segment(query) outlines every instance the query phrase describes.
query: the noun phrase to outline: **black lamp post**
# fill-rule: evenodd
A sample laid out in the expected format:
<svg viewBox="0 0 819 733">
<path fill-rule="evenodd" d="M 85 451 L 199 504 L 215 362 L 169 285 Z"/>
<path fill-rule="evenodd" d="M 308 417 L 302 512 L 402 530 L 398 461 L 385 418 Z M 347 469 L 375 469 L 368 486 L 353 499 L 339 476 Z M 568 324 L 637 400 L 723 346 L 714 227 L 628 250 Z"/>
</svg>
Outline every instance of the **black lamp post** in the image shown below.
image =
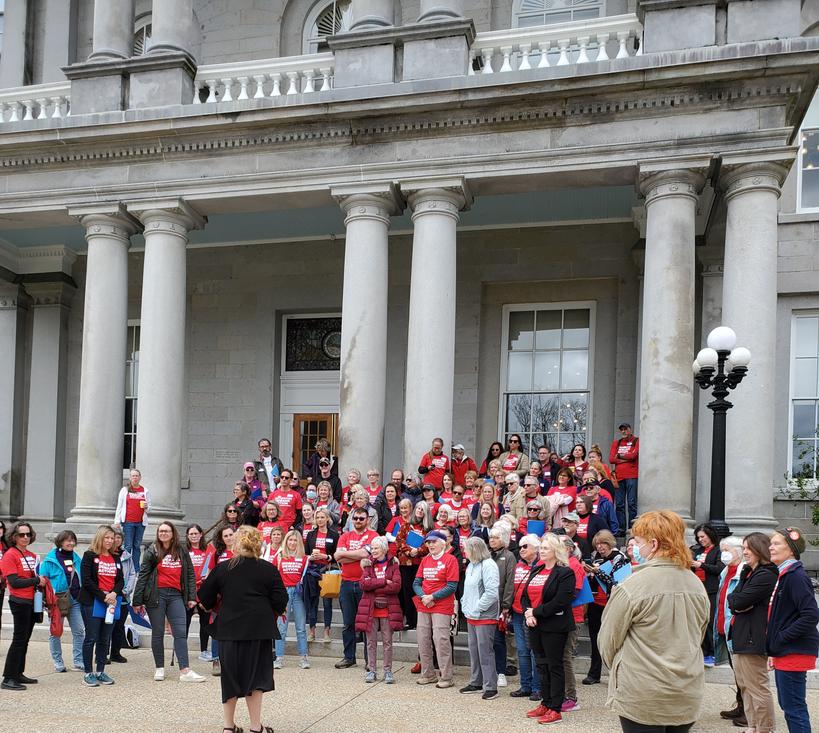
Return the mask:
<svg viewBox="0 0 819 733">
<path fill-rule="evenodd" d="M 726 448 L 726 413 L 734 405 L 726 399 L 731 391 L 739 384 L 747 373 L 751 357 L 750 351 L 743 347 L 736 347 L 736 333 L 728 327 L 721 326 L 711 331 L 707 339 L 707 347 L 699 352 L 692 366 L 695 380 L 702 390 L 713 388 L 713 400 L 706 405 L 713 411 L 712 455 L 709 522 L 721 539 L 731 533 L 725 519 L 725 470 Z"/>
</svg>

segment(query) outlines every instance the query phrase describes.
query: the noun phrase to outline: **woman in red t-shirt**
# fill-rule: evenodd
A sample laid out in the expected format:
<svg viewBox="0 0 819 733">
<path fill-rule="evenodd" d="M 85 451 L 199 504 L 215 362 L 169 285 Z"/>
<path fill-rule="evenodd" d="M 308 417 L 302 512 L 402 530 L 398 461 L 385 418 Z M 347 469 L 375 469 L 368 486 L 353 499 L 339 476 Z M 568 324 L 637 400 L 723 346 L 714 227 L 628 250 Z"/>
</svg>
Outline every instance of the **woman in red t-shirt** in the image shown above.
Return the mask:
<svg viewBox="0 0 819 733">
<path fill-rule="evenodd" d="M 262 543 L 269 542 L 270 534 L 273 527 L 278 526 L 285 530 L 283 521 L 281 519 L 281 511 L 278 505 L 275 501 L 269 500 L 262 508 L 261 520 L 256 527 L 262 534 Z"/>
<path fill-rule="evenodd" d="M 328 566 L 338 544 L 339 534 L 332 528 L 331 515 L 327 508 L 319 507 L 315 512 L 315 528 L 309 533 L 305 542 L 305 553 L 311 566 L 305 576 L 303 585 L 308 629 L 308 641 L 316 641 L 315 631 L 318 619 L 318 605 L 320 597 L 323 605 L 324 636 L 322 642 L 331 643 L 332 598 L 321 598 L 319 583 L 321 574 Z"/>
<path fill-rule="evenodd" d="M 152 651 L 155 664 L 154 681 L 161 681 L 165 679 L 164 660 L 164 637 L 166 620 L 170 624 L 180 671 L 179 682 L 203 682 L 205 678 L 190 669 L 187 646 L 186 610 L 196 607 L 196 577 L 190 555 L 180 543 L 177 529 L 171 522 L 163 522 L 157 526 L 156 540 L 146 549 L 134 592 L 133 605 L 138 613 L 143 606 L 147 610 L 152 629 Z"/>
<path fill-rule="evenodd" d="M 309 669 L 306 623 L 306 610 L 303 598 L 303 582 L 308 560 L 305 554 L 302 536 L 298 530 L 291 530 L 285 536 L 276 564 L 288 594 L 288 603 L 285 613 L 277 619 L 280 638 L 275 640 L 276 659 L 274 663 L 274 669 L 282 669 L 284 658 L 284 646 L 288 623 L 292 619 L 296 631 L 298 651 L 301 657 L 299 668 Z"/>
<path fill-rule="evenodd" d="M 558 459 L 558 464 L 569 469 L 575 476 L 580 477 L 588 469 L 589 465 L 586 459 L 586 448 L 584 444 L 577 443 L 573 447 L 571 453 L 564 456 Z"/>
<path fill-rule="evenodd" d="M 315 510 L 314 505 L 308 502 L 304 502 L 302 508 L 302 521 L 294 528 L 301 533 L 303 542 L 306 542 L 307 534 L 316 527 L 315 520 Z"/>
<path fill-rule="evenodd" d="M 443 454 L 443 440 L 440 438 L 435 438 L 432 442 L 431 450 L 423 455 L 421 459 L 418 471 L 423 477 L 424 484 L 430 484 L 434 486 L 436 490 L 440 490 L 442 486 L 442 482 L 444 474 L 450 471 L 450 462 L 448 457 Z"/>
<path fill-rule="evenodd" d="M 38 680 L 25 677 L 24 670 L 28 645 L 35 621 L 34 600 L 36 592 L 45 586 L 46 578 L 37 574 L 39 563 L 38 557 L 27 549 L 36 538 L 33 528 L 25 522 L 18 522 L 12 529 L 8 537 L 10 546 L 0 559 L 0 574 L 5 578 L 9 588 L 9 603 L 14 623 L 14 630 L 11 644 L 7 652 L 3 676 L 2 689 L 25 690 L 25 683 L 34 683 Z"/>
<path fill-rule="evenodd" d="M 417 625 L 417 610 L 413 600 L 415 595 L 412 588 L 419 564 L 428 551 L 426 545 L 416 541 L 411 544 L 408 540 L 410 533 L 414 533 L 414 539 L 417 540 L 419 534 L 422 538 L 431 530 L 433 521 L 428 505 L 423 501 L 419 501 L 414 508 L 409 522 L 402 523 L 396 537 L 396 557 L 399 563 L 402 580 L 401 594 L 399 598 L 405 618 L 405 629 L 415 629 Z"/>
<path fill-rule="evenodd" d="M 478 472 L 479 476 L 482 477 L 489 475 L 489 466 L 491 462 L 498 461 L 501 455 L 505 451 L 503 446 L 500 442 L 496 441 L 491 443 L 486 456 L 481 465 Z"/>
<path fill-rule="evenodd" d="M 190 524 L 186 530 L 186 548 L 193 564 L 197 593 L 203 580 L 213 568 L 213 557 L 205 540 L 202 528 L 197 524 Z M 200 661 L 212 661 L 212 656 L 208 651 L 209 627 L 209 613 L 198 605 L 187 610 L 186 631 L 188 637 L 190 626 L 194 613 L 198 613 L 199 621 Z"/>
</svg>

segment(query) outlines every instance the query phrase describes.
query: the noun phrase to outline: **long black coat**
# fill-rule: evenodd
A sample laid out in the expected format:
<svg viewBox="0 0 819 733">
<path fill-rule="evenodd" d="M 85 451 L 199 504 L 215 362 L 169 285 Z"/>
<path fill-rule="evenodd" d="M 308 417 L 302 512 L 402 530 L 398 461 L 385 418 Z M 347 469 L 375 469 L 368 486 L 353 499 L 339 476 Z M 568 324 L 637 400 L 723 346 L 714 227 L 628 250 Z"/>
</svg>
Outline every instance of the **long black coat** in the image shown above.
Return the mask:
<svg viewBox="0 0 819 733">
<path fill-rule="evenodd" d="M 733 619 L 729 633 L 734 654 L 746 654 L 766 655 L 765 643 L 769 602 L 778 577 L 777 567 L 771 563 L 759 565 L 754 571 L 747 565 L 742 569 L 739 581 L 734 591 L 727 596 L 727 603 L 733 615 Z"/>
</svg>

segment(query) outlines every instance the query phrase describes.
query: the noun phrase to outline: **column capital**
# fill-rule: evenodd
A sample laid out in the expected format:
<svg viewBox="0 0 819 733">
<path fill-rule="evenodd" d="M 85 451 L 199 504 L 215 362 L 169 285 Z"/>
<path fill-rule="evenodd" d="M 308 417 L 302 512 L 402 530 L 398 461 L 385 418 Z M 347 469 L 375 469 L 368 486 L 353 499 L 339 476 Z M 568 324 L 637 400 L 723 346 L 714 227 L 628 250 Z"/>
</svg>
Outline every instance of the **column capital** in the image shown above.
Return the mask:
<svg viewBox="0 0 819 733">
<path fill-rule="evenodd" d="M 462 176 L 443 179 L 428 178 L 424 179 L 412 179 L 400 182 L 401 192 L 406 196 L 413 211 L 412 219 L 430 213 L 448 214 L 457 220 L 459 211 L 469 209 L 473 201 L 473 196 L 467 181 Z"/>
<path fill-rule="evenodd" d="M 645 206 L 648 207 L 659 199 L 674 197 L 690 198 L 696 201 L 705 184 L 705 173 L 707 169 L 697 168 L 675 168 L 656 171 L 640 168 L 640 190 L 645 198 Z"/>
<path fill-rule="evenodd" d="M 19 308 L 27 309 L 30 303 L 30 298 L 20 284 L 4 281 L 0 281 L 0 311 L 15 310 Z"/>
<path fill-rule="evenodd" d="M 781 194 L 781 187 L 788 172 L 788 167 L 777 162 L 759 161 L 760 162 L 732 163 L 723 163 L 721 170 L 719 184 L 724 193 L 725 200 L 728 201 L 738 194 L 754 191 L 766 191 L 774 193 L 778 198 Z"/>
<path fill-rule="evenodd" d="M 130 243 L 130 237 L 139 231 L 141 227 L 138 221 L 128 213 L 124 205 L 119 202 L 109 202 L 90 204 L 68 208 L 68 215 L 77 219 L 86 230 L 86 237 L 88 241 L 96 237 L 115 238 L 127 245 Z"/>
<path fill-rule="evenodd" d="M 374 183 L 365 185 L 355 184 L 331 188 L 331 195 L 339 204 L 346 214 L 345 225 L 349 225 L 351 221 L 362 219 L 374 219 L 380 221 L 389 226 L 391 216 L 402 212 L 406 204 L 394 183 Z"/>
<path fill-rule="evenodd" d="M 145 233 L 156 232 L 161 232 L 178 236 L 187 240 L 188 232 L 195 229 L 203 229 L 208 220 L 187 203 L 184 199 L 171 197 L 158 199 L 143 200 L 127 204 L 127 210 L 141 222 L 145 229 Z"/>
<path fill-rule="evenodd" d="M 74 295 L 77 289 L 74 283 L 61 280 L 59 281 L 37 282 L 31 282 L 25 283 L 25 288 L 31 299 L 34 307 L 70 307 Z"/>
</svg>

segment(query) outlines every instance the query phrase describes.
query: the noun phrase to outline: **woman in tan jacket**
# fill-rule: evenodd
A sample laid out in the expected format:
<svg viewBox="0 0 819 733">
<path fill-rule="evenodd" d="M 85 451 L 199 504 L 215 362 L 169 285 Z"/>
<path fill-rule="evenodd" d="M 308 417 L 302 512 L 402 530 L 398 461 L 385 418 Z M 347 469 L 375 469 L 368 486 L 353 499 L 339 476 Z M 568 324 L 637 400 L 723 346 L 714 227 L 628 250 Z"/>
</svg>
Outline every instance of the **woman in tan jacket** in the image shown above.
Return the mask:
<svg viewBox="0 0 819 733">
<path fill-rule="evenodd" d="M 635 540 L 634 555 L 640 565 L 631 576 L 614 588 L 602 618 L 598 644 L 603 660 L 610 670 L 608 704 L 619 715 L 623 733 L 687 733 L 697 719 L 704 690 L 704 672 L 701 642 L 708 627 L 709 601 L 703 585 L 689 570 L 691 557 L 684 540 L 684 523 L 677 514 L 667 511 L 655 511 L 642 514 L 631 528 Z"/>
</svg>

